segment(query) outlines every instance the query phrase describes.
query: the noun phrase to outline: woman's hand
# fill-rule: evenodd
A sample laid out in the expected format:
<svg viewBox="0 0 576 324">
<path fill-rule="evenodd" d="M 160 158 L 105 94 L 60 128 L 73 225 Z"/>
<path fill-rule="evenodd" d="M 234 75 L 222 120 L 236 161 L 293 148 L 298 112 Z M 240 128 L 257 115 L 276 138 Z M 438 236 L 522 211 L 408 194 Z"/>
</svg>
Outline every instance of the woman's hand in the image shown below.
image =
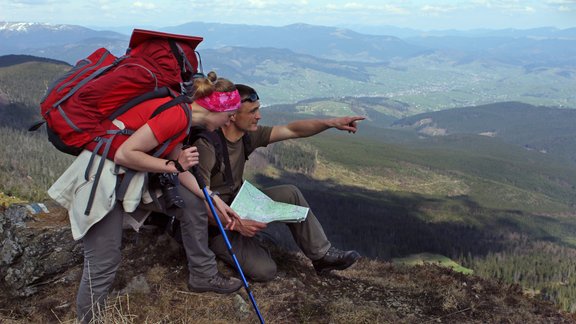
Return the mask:
<svg viewBox="0 0 576 324">
<path fill-rule="evenodd" d="M 229 230 L 233 230 L 240 219 L 240 216 L 230 207 L 218 196 L 214 195 L 212 199 L 214 206 L 217 210 L 218 215 L 220 220 L 225 228 L 225 229 Z"/>
<path fill-rule="evenodd" d="M 199 163 L 199 154 L 196 146 L 186 146 L 184 147 L 183 147 L 178 156 L 178 161 L 184 170 L 190 170 L 191 168 Z"/>
</svg>

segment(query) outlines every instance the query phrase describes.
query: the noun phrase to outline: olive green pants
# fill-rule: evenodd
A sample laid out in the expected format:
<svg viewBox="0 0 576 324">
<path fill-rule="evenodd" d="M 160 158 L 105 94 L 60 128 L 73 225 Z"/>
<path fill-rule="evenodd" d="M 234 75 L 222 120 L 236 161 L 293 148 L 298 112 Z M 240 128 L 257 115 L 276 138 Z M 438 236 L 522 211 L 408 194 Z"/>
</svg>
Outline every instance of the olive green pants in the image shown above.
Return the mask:
<svg viewBox="0 0 576 324">
<path fill-rule="evenodd" d="M 276 264 L 271 257 L 269 252 L 260 242 L 256 237 L 246 237 L 236 232 L 227 231 L 227 235 L 237 259 L 242 268 L 245 276 L 255 281 L 268 281 L 274 278 L 277 269 Z M 289 229 L 296 244 L 309 259 L 314 260 L 322 258 L 329 249 L 331 245 L 326 236 L 321 225 L 310 209 L 305 221 L 298 223 L 285 223 Z M 261 190 L 268 196 L 275 201 L 293 204 L 305 207 L 310 207 L 298 188 L 292 185 L 281 185 Z M 223 237 L 220 234 L 211 238 L 209 242 L 210 249 L 215 253 L 217 257 L 234 267 L 234 262 L 225 244 Z"/>
</svg>

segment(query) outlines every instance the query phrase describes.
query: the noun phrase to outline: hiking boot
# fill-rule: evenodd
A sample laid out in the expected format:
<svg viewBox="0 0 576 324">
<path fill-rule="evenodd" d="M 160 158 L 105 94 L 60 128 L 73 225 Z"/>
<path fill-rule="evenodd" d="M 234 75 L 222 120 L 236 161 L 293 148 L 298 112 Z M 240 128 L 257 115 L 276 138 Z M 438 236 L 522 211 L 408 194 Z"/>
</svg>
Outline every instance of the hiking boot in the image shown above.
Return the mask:
<svg viewBox="0 0 576 324">
<path fill-rule="evenodd" d="M 236 278 L 230 278 L 226 277 L 219 272 L 211 277 L 191 277 L 188 283 L 188 289 L 193 292 L 213 292 L 221 294 L 226 294 L 234 292 L 239 289 L 242 285 L 242 281 Z"/>
<path fill-rule="evenodd" d="M 346 269 L 352 265 L 360 258 L 360 254 L 354 250 L 346 251 L 342 251 L 334 247 L 330 247 L 322 259 L 316 260 L 312 262 L 315 269 L 318 274 L 325 274 L 333 270 L 342 270 Z"/>
</svg>

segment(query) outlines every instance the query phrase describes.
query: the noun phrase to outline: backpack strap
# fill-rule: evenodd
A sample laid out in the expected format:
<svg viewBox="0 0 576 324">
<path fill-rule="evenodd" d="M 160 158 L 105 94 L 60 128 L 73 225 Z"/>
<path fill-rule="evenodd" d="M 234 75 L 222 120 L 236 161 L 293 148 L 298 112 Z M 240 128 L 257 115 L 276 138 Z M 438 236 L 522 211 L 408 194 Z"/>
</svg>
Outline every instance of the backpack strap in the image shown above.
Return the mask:
<svg viewBox="0 0 576 324">
<path fill-rule="evenodd" d="M 61 103 L 65 101 L 69 98 L 87 83 L 92 80 L 106 72 L 112 68 L 116 66 L 123 60 L 127 57 L 123 56 L 118 58 L 111 64 L 102 67 L 88 77 L 81 81 L 64 96 L 59 100 L 52 105 L 52 109 L 58 107 Z M 100 61 L 103 61 L 107 56 L 103 56 Z M 59 88 L 65 87 L 67 85 L 63 85 Z M 94 66 L 96 67 L 99 65 L 97 64 Z"/>
<path fill-rule="evenodd" d="M 158 107 L 151 116 L 150 119 L 154 118 L 154 117 L 168 109 L 177 106 L 181 107 L 184 111 L 186 115 L 187 121 L 188 121 L 186 129 L 186 135 L 188 135 L 192 124 L 191 112 L 187 105 L 191 103 L 191 98 L 185 95 L 181 95 Z M 164 142 L 161 148 L 157 150 L 154 154 L 156 157 L 161 155 L 166 149 L 172 141 L 181 134 L 175 134 L 173 137 Z"/>
<path fill-rule="evenodd" d="M 158 107 L 151 116 L 150 119 L 156 116 L 162 112 L 170 108 L 177 106 L 181 107 L 184 111 L 186 115 L 188 121 L 186 129 L 186 134 L 189 135 L 192 122 L 191 112 L 186 104 L 191 102 L 190 98 L 184 95 L 182 95 L 177 97 Z M 125 195 L 130 182 L 134 175 L 135 175 L 136 171 L 128 169 L 116 191 L 116 200 L 123 201 Z M 172 141 L 176 139 L 180 134 L 176 134 L 162 144 L 163 145 L 153 153 L 153 157 L 158 157 L 165 151 Z M 145 187 L 147 187 L 148 177 L 146 174 L 145 183 Z M 156 195 L 152 194 L 153 201 Z"/>
<path fill-rule="evenodd" d="M 95 177 L 93 186 L 92 186 L 85 212 L 85 215 L 89 215 L 94 201 L 96 191 L 103 169 L 105 160 L 109 152 L 112 142 L 118 134 L 129 135 L 133 134 L 135 130 L 122 129 L 120 130 L 108 130 L 106 134 L 113 135 L 109 138 L 98 137 L 94 140 L 98 143 L 93 151 L 85 172 L 85 179 L 89 181 L 89 176 L 95 157 L 104 144 L 104 147 Z M 187 96 L 181 95 L 163 104 L 156 109 L 151 116 L 150 119 L 156 116 L 162 112 L 172 107 L 179 106 L 184 110 L 188 121 L 186 129 L 187 135 L 192 123 L 191 113 L 186 104 L 192 101 Z M 136 173 L 135 170 L 128 169 L 116 191 L 116 199 L 122 201 L 126 193 L 128 187 L 133 177 Z M 176 134 L 163 143 L 161 147 L 154 152 L 153 156 L 158 157 L 165 151 L 172 141 L 176 139 L 181 134 Z M 144 97 L 148 97 L 148 99 L 157 98 L 152 95 L 160 95 L 154 90 L 150 96 L 143 95 L 131 100 L 137 104 L 146 100 Z M 125 112 L 132 107 L 123 107 Z"/>
<path fill-rule="evenodd" d="M 254 148 L 252 146 L 251 139 L 247 132 L 245 133 L 242 138 L 244 149 L 245 160 L 247 160 L 249 159 L 249 155 L 254 151 Z"/>
<path fill-rule="evenodd" d="M 227 186 L 233 186 L 234 182 L 234 178 L 232 172 L 227 145 L 227 141 L 220 127 L 215 131 L 210 131 L 203 127 L 197 126 L 193 126 L 186 141 L 191 145 L 198 139 L 202 138 L 212 145 L 214 149 L 216 160 L 215 164 L 210 172 L 211 176 L 221 171 L 220 165 L 224 163 L 224 181 Z M 243 143 L 245 160 L 248 160 L 248 156 L 253 152 L 249 135 L 245 133 L 242 138 Z"/>
<path fill-rule="evenodd" d="M 221 128 L 220 128 L 214 132 L 218 135 L 218 136 L 220 143 L 222 147 L 222 155 L 225 169 L 224 171 L 225 179 L 224 179 L 227 186 L 233 186 L 234 183 L 229 156 L 226 139 Z"/>
<path fill-rule="evenodd" d="M 112 143 L 115 137 L 119 134 L 130 135 L 135 132 L 131 130 L 124 129 L 120 130 L 110 130 L 106 133 L 113 135 L 109 138 L 104 138 L 100 137 L 96 139 L 98 143 L 93 151 L 91 156 L 87 167 L 85 173 L 85 180 L 88 181 L 93 162 L 97 153 L 100 149 L 102 145 L 106 145 L 104 147 L 103 153 L 101 156 L 95 176 L 94 183 L 91 189 L 85 212 L 86 217 L 90 214 L 91 210 L 95 197 L 96 192 L 103 169 L 105 161 L 110 149 Z"/>
<path fill-rule="evenodd" d="M 168 97 L 170 96 L 174 97 L 174 95 L 168 87 L 161 87 L 161 88 L 145 93 L 130 100 L 123 105 L 117 109 L 108 118 L 109 120 L 113 120 L 120 116 L 126 112 L 133 107 L 143 102 L 151 99 Z"/>
<path fill-rule="evenodd" d="M 220 138 L 216 132 L 210 131 L 202 127 L 193 126 L 189 143 L 193 143 L 197 140 L 201 138 L 205 139 L 209 143 L 213 146 L 216 158 L 216 162 L 211 170 L 211 174 L 214 174 L 220 171 L 220 165 L 222 161 L 223 153 L 223 143 Z"/>
<path fill-rule="evenodd" d="M 169 39 L 168 41 L 171 48 L 172 52 L 176 59 L 179 65 L 180 69 L 182 82 L 185 82 L 191 79 L 192 75 L 195 71 L 192 65 L 186 56 L 180 45 L 176 43 L 173 39 Z"/>
<path fill-rule="evenodd" d="M 225 141 L 222 140 L 215 131 L 210 131 L 205 128 L 201 126 L 193 126 L 190 131 L 189 135 L 186 141 L 189 145 L 193 145 L 197 140 L 202 138 L 208 142 L 214 149 L 216 161 L 214 165 L 210 171 L 210 175 L 213 175 L 219 172 L 221 164 L 223 161 L 223 153 L 225 145 Z M 232 177 L 225 176 L 227 185 L 228 183 L 227 179 Z M 227 167 L 229 163 L 225 165 L 225 169 L 229 169 Z"/>
</svg>

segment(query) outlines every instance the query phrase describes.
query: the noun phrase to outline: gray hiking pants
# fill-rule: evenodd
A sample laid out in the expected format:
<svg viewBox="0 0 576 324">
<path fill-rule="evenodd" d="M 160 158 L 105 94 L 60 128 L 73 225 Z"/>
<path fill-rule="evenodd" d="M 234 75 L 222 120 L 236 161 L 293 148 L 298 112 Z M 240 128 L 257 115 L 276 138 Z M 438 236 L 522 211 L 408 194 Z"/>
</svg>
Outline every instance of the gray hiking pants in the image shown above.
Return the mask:
<svg viewBox="0 0 576 324">
<path fill-rule="evenodd" d="M 274 278 L 277 268 L 275 263 L 271 257 L 269 252 L 256 238 L 243 236 L 237 232 L 227 232 L 228 237 L 234 252 L 240 264 L 245 275 L 255 281 L 268 281 Z M 311 210 L 307 214 L 306 220 L 300 223 L 285 223 L 288 227 L 296 244 L 309 259 L 314 260 L 322 258 L 329 249 L 331 245 L 326 236 L 321 225 Z M 268 188 L 262 190 L 265 194 L 275 201 L 293 204 L 305 207 L 309 207 L 308 203 L 298 188 L 292 185 L 281 185 Z M 210 249 L 220 258 L 233 267 L 235 266 L 234 262 L 228 251 L 223 238 L 220 234 L 210 239 Z"/>
<path fill-rule="evenodd" d="M 100 312 L 104 310 L 106 299 L 121 260 L 122 227 L 124 214 L 121 203 L 117 203 L 111 212 L 99 222 L 90 228 L 86 235 L 82 238 L 84 245 L 84 264 L 83 273 L 77 295 L 77 314 L 80 322 L 87 323 Z M 196 208 L 189 208 L 196 203 L 204 207 L 204 203 L 186 188 L 179 186 L 179 192 L 188 208 L 165 211 L 164 202 L 160 197 L 161 209 L 153 203 L 147 205 L 141 204 L 138 209 L 156 211 L 176 216 L 180 222 L 182 233 L 182 238 L 187 258 L 190 276 L 211 277 L 217 273 L 215 255 L 208 247 L 208 236 L 207 232 L 208 220 L 205 215 L 200 215 L 190 212 Z"/>
</svg>

